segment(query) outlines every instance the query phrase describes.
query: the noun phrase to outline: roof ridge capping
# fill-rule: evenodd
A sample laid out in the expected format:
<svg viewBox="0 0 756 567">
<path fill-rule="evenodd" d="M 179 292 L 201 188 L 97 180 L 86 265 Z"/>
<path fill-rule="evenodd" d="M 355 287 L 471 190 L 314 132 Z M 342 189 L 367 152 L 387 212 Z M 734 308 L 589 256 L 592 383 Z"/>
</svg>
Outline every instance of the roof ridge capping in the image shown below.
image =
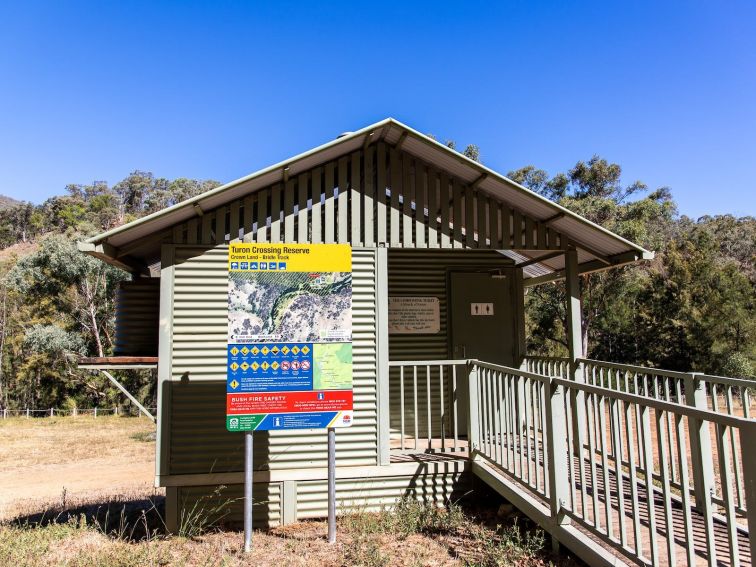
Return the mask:
<svg viewBox="0 0 756 567">
<path fill-rule="evenodd" d="M 556 203 L 480 163 L 475 161 L 395 119 L 389 117 L 358 130 L 340 136 L 326 143 L 186 200 L 87 239 L 81 249 L 88 252 L 92 244 L 106 243 L 112 237 L 126 233 L 140 227 L 140 237 L 149 232 L 148 226 L 168 216 L 175 216 L 176 220 L 169 225 L 176 224 L 194 215 L 196 206 L 203 210 L 202 203 L 234 188 L 245 182 L 280 171 L 283 179 L 289 167 L 305 159 L 310 158 L 340 145 L 347 144 L 363 136 L 363 146 L 384 137 L 393 126 L 402 130 L 400 137 L 405 147 L 407 137 L 412 137 L 434 149 L 477 171 L 481 177 L 478 186 L 487 193 L 493 193 L 480 186 L 491 180 L 502 183 L 552 210 L 550 216 L 562 215 L 562 219 L 570 219 L 588 228 L 599 232 L 637 254 L 638 259 L 653 259 L 653 253 L 613 232 Z M 581 242 L 573 239 L 579 248 Z M 214 203 L 213 207 L 219 206 L 223 203 Z M 380 131 L 377 138 L 372 137 Z"/>
</svg>

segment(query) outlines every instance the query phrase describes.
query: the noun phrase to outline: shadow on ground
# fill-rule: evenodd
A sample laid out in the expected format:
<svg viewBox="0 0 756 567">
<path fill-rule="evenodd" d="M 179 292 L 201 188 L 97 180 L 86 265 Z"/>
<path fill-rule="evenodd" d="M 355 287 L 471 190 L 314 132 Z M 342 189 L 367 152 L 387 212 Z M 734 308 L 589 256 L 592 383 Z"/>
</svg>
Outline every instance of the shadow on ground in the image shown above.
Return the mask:
<svg viewBox="0 0 756 567">
<path fill-rule="evenodd" d="M 120 541 L 137 542 L 153 539 L 158 536 L 167 534 L 164 519 L 165 499 L 162 495 L 148 498 L 129 500 L 114 499 L 109 501 L 88 503 L 70 507 L 63 505 L 48 508 L 40 512 L 16 517 L 3 523 L 22 529 L 35 529 L 53 524 L 73 523 L 94 526 L 102 533 Z"/>
</svg>

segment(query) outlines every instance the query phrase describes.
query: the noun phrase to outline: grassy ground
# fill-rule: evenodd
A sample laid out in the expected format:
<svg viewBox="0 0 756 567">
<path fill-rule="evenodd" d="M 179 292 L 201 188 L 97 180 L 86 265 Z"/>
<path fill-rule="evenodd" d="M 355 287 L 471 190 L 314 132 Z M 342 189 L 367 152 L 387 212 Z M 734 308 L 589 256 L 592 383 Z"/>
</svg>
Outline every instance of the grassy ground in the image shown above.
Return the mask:
<svg viewBox="0 0 756 567">
<path fill-rule="evenodd" d="M 39 511 L 46 504 L 60 500 L 79 501 L 111 498 L 115 496 L 150 495 L 156 491 L 152 487 L 154 479 L 154 426 L 148 419 L 111 416 L 95 418 L 91 416 L 0 419 L 0 520 L 29 512 Z"/>
<path fill-rule="evenodd" d="M 310 521 L 254 533 L 252 555 L 241 554 L 242 534 L 206 526 L 202 517 L 193 518 L 183 531 L 193 537 L 166 535 L 163 522 L 163 497 L 149 487 L 71 494 L 65 491 L 50 499 L 29 499 L 0 525 L 0 565 L 56 565 L 79 566 L 182 565 L 193 566 L 238 565 L 412 566 L 568 564 L 570 560 L 549 555 L 543 534 L 491 494 L 463 506 L 451 505 L 441 509 L 402 499 L 393 510 L 376 513 L 361 513 L 340 517 L 337 545 L 327 544 L 325 521 Z M 98 418 L 98 424 L 78 418 L 0 421 L 0 475 L 22 470 L 52 470 L 71 461 L 89 463 L 151 458 L 155 446 L 150 435 L 151 424 L 147 420 L 132 418 Z M 91 479 L 91 470 L 84 465 L 67 471 Z M 58 479 L 57 483 L 75 484 L 76 478 Z"/>
</svg>

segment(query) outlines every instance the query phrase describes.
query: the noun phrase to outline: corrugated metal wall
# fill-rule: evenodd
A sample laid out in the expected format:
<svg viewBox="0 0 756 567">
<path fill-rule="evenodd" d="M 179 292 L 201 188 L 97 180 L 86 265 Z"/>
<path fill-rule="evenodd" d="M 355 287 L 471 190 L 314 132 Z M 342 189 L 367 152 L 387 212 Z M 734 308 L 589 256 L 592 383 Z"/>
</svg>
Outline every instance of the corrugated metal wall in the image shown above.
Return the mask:
<svg viewBox="0 0 756 567">
<path fill-rule="evenodd" d="M 415 475 L 395 476 L 354 479 L 339 479 L 335 482 L 339 515 L 357 512 L 376 511 L 390 507 L 404 496 L 441 505 L 459 499 L 469 492 L 471 485 L 471 473 L 460 470 L 453 472 L 424 471 Z M 327 487 L 324 481 L 291 481 L 291 493 L 286 494 L 283 482 L 255 483 L 253 487 L 253 520 L 255 527 L 279 525 L 284 520 L 287 497 L 294 498 L 295 502 L 291 504 L 292 515 L 286 519 L 290 522 L 313 518 L 321 518 L 327 516 Z M 230 485 L 225 487 L 211 486 L 182 487 L 178 491 L 178 508 L 185 510 L 184 517 L 193 509 L 202 511 L 213 519 L 220 516 L 224 523 L 241 525 L 243 521 L 243 485 Z"/>
<path fill-rule="evenodd" d="M 440 306 L 440 332 L 435 334 L 389 334 L 389 356 L 391 361 L 410 360 L 441 360 L 455 358 L 449 350 L 450 341 L 448 319 L 448 272 L 452 270 L 463 271 L 490 270 L 498 268 L 506 270 L 512 267 L 512 261 L 496 251 L 456 250 L 411 250 L 389 249 L 388 254 L 388 284 L 389 296 L 407 296 L 438 297 Z M 400 382 L 398 369 L 392 368 L 390 374 L 390 420 L 392 432 L 398 431 L 400 424 Z M 427 386 L 425 370 L 421 369 L 418 376 L 418 396 L 419 432 L 421 437 L 427 435 L 426 419 L 427 405 Z M 405 374 L 405 427 L 414 429 L 414 407 L 412 403 L 413 380 L 409 374 Z M 440 415 L 440 395 L 438 374 L 431 373 L 431 407 L 436 408 L 432 416 Z M 451 382 L 447 377 L 445 384 L 445 402 L 448 406 L 452 399 Z M 435 434 L 439 434 L 440 420 L 431 423 Z"/>
<path fill-rule="evenodd" d="M 177 246 L 175 254 L 172 373 L 170 416 L 162 416 L 170 420 L 169 474 L 185 474 L 242 471 L 243 435 L 229 433 L 225 428 L 225 400 L 227 316 L 227 246 L 210 248 Z M 355 249 L 353 253 L 353 335 L 355 420 L 353 427 L 338 431 L 339 465 L 377 465 L 378 454 L 375 291 L 376 287 L 376 250 Z M 255 468 L 272 470 L 326 466 L 327 444 L 326 430 L 255 432 L 254 451 Z"/>
<path fill-rule="evenodd" d="M 121 282 L 116 295 L 116 318 L 114 356 L 120 356 L 139 355 L 144 356 L 156 356 L 158 352 L 159 296 L 160 286 L 160 278 L 139 278 L 133 281 Z"/>
</svg>

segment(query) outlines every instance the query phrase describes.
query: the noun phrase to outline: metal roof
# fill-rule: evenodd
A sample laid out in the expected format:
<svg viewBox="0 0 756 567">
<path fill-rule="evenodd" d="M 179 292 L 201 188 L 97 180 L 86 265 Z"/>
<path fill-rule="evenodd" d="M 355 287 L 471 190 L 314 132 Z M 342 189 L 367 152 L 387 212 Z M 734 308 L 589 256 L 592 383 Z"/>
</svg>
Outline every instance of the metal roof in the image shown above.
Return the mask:
<svg viewBox="0 0 756 567">
<path fill-rule="evenodd" d="M 596 262 L 605 267 L 653 257 L 652 253 L 612 232 L 557 204 L 477 162 L 392 118 L 388 118 L 357 131 L 345 134 L 325 144 L 189 199 L 93 237 L 82 243 L 81 249 L 108 261 L 108 254 L 99 249 L 104 245 L 118 249 L 152 234 L 160 232 L 195 216 L 197 206 L 204 210 L 211 210 L 255 191 L 352 152 L 380 138 L 390 144 L 401 142 L 401 149 L 468 183 L 477 182 L 478 189 L 486 192 L 539 221 L 550 219 L 549 225 L 571 239 L 579 248 L 579 262 L 588 266 Z M 564 268 L 564 256 L 560 255 L 532 264 L 525 271 L 525 277 L 542 280 Z M 528 261 L 534 257 L 523 251 L 507 254 L 517 260 Z"/>
</svg>

